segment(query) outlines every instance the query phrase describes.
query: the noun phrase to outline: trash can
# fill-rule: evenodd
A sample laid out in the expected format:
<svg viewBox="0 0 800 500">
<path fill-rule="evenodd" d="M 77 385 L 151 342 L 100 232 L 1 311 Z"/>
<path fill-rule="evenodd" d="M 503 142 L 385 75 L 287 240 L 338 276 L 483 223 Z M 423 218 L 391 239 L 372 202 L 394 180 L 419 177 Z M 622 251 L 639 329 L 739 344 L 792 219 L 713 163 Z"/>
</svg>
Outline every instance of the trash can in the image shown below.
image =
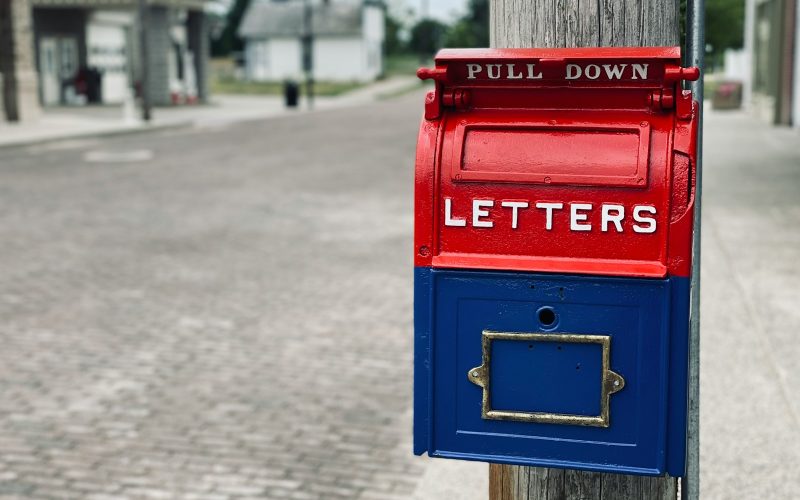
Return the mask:
<svg viewBox="0 0 800 500">
<path fill-rule="evenodd" d="M 742 83 L 739 81 L 721 81 L 718 85 L 714 92 L 712 99 L 712 108 L 716 110 L 723 110 L 740 109 L 742 102 Z"/>
<path fill-rule="evenodd" d="M 284 81 L 284 91 L 285 103 L 286 107 L 292 108 L 296 108 L 298 106 L 299 90 L 299 86 L 296 82 L 291 80 Z"/>
<path fill-rule="evenodd" d="M 87 99 L 89 103 L 97 104 L 102 103 L 102 73 L 97 68 L 92 67 L 88 68 L 87 95 Z"/>
</svg>

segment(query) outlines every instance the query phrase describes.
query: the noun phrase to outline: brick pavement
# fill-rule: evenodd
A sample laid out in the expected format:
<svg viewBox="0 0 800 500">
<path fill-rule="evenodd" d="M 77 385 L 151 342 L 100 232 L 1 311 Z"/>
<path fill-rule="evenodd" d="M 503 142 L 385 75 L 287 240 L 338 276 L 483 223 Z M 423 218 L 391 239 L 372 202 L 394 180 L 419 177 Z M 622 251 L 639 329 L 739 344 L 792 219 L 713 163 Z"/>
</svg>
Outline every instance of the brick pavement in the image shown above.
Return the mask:
<svg viewBox="0 0 800 500">
<path fill-rule="evenodd" d="M 421 96 L 417 94 L 376 105 L 203 130 L 177 130 L 97 141 L 75 141 L 0 152 L 0 343 L 0 498 L 162 499 L 315 498 L 401 499 L 411 497 L 427 462 L 410 455 L 412 338 L 411 305 L 412 160 Z M 152 150 L 152 161 L 87 163 L 88 151 L 127 152 Z"/>
</svg>

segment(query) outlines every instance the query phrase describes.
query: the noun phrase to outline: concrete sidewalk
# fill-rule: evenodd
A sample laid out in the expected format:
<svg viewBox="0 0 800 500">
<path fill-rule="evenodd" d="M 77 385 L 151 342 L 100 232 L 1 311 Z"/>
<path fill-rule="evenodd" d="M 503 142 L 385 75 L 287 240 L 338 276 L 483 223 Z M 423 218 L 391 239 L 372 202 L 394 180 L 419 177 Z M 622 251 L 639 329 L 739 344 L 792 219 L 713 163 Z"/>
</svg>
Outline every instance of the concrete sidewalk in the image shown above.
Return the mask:
<svg viewBox="0 0 800 500">
<path fill-rule="evenodd" d="M 0 121 L 0 147 L 21 146 L 59 140 L 104 136 L 166 128 L 192 126 L 200 128 L 220 126 L 236 122 L 309 112 L 304 99 L 296 109 L 285 108 L 283 96 L 267 95 L 214 95 L 208 105 L 154 108 L 151 124 L 140 121 L 138 108 L 125 110 L 124 106 L 62 107 L 46 109 L 39 120 L 30 123 L 14 124 Z M 397 76 L 365 86 L 339 96 L 315 98 L 313 111 L 333 109 L 368 103 L 415 88 L 420 84 L 414 76 Z"/>
<path fill-rule="evenodd" d="M 766 125 L 741 112 L 713 113 L 706 114 L 705 136 L 702 244 L 701 392 L 701 497 L 708 499 L 742 498 L 797 499 L 800 495 L 800 370 L 796 369 L 800 353 L 800 268 L 797 263 L 800 258 L 800 132 Z"/>
</svg>

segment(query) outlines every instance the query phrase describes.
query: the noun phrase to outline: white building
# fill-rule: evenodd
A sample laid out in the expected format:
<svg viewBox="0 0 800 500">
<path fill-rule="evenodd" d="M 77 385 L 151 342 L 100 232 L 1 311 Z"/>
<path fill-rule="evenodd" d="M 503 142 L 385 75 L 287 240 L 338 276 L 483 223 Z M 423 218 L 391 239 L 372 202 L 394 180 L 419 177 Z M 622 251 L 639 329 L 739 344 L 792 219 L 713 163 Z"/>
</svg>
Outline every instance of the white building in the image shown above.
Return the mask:
<svg viewBox="0 0 800 500">
<path fill-rule="evenodd" d="M 131 0 L 0 0 L 0 79 L 3 90 L 3 113 L 9 121 L 34 120 L 39 113 L 40 106 L 99 104 L 120 104 L 146 87 L 153 105 L 170 105 L 205 101 L 208 96 L 208 70 L 209 52 L 208 19 L 205 14 L 206 0 L 146 0 L 146 22 L 143 27 L 148 56 L 146 60 L 142 58 L 139 31 L 138 2 Z"/>
<path fill-rule="evenodd" d="M 366 0 L 360 4 L 349 2 L 335 2 L 311 3 L 310 12 L 313 41 L 312 55 L 314 79 L 324 81 L 357 81 L 364 82 L 376 79 L 383 72 L 384 8 L 381 2 Z M 245 41 L 245 64 L 247 79 L 259 81 L 276 81 L 301 78 L 303 74 L 303 62 L 302 37 L 305 32 L 307 22 L 305 1 L 293 0 L 280 2 L 265 0 L 253 0 L 245 14 L 238 33 Z"/>
<path fill-rule="evenodd" d="M 759 116 L 776 125 L 792 125 L 800 129 L 800 0 L 746 0 L 744 62 L 744 104 Z"/>
</svg>

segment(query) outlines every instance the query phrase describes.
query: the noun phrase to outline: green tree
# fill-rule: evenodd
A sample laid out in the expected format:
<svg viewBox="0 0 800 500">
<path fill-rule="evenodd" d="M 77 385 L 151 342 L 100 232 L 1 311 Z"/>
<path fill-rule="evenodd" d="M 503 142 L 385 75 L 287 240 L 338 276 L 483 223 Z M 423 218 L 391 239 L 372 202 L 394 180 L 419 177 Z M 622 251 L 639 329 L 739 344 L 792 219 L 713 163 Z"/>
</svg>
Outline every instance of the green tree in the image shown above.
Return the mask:
<svg viewBox="0 0 800 500">
<path fill-rule="evenodd" d="M 385 13 L 385 51 L 387 55 L 392 55 L 402 53 L 405 49 L 403 42 L 400 37 L 400 33 L 403 28 L 402 23 L 388 12 Z"/>
<path fill-rule="evenodd" d="M 409 49 L 413 52 L 425 56 L 429 56 L 435 53 L 441 46 L 443 38 L 448 28 L 446 24 L 433 19 L 422 19 L 412 27 L 409 43 Z"/>
<path fill-rule="evenodd" d="M 710 51 L 708 55 L 709 59 L 708 63 L 713 66 L 721 63 L 725 49 L 740 49 L 743 45 L 744 18 L 745 0 L 706 0 L 706 42 Z"/>
<path fill-rule="evenodd" d="M 489 43 L 489 5 L 488 0 L 469 0 L 466 14 L 455 23 L 448 31 L 445 37 L 444 44 L 448 47 L 488 47 Z"/>
<path fill-rule="evenodd" d="M 225 26 L 218 38 L 212 39 L 211 50 L 213 56 L 227 56 L 233 51 L 241 51 L 243 48 L 243 41 L 238 35 L 239 26 L 246 10 L 250 3 L 250 0 L 235 0 L 226 17 Z"/>
</svg>

